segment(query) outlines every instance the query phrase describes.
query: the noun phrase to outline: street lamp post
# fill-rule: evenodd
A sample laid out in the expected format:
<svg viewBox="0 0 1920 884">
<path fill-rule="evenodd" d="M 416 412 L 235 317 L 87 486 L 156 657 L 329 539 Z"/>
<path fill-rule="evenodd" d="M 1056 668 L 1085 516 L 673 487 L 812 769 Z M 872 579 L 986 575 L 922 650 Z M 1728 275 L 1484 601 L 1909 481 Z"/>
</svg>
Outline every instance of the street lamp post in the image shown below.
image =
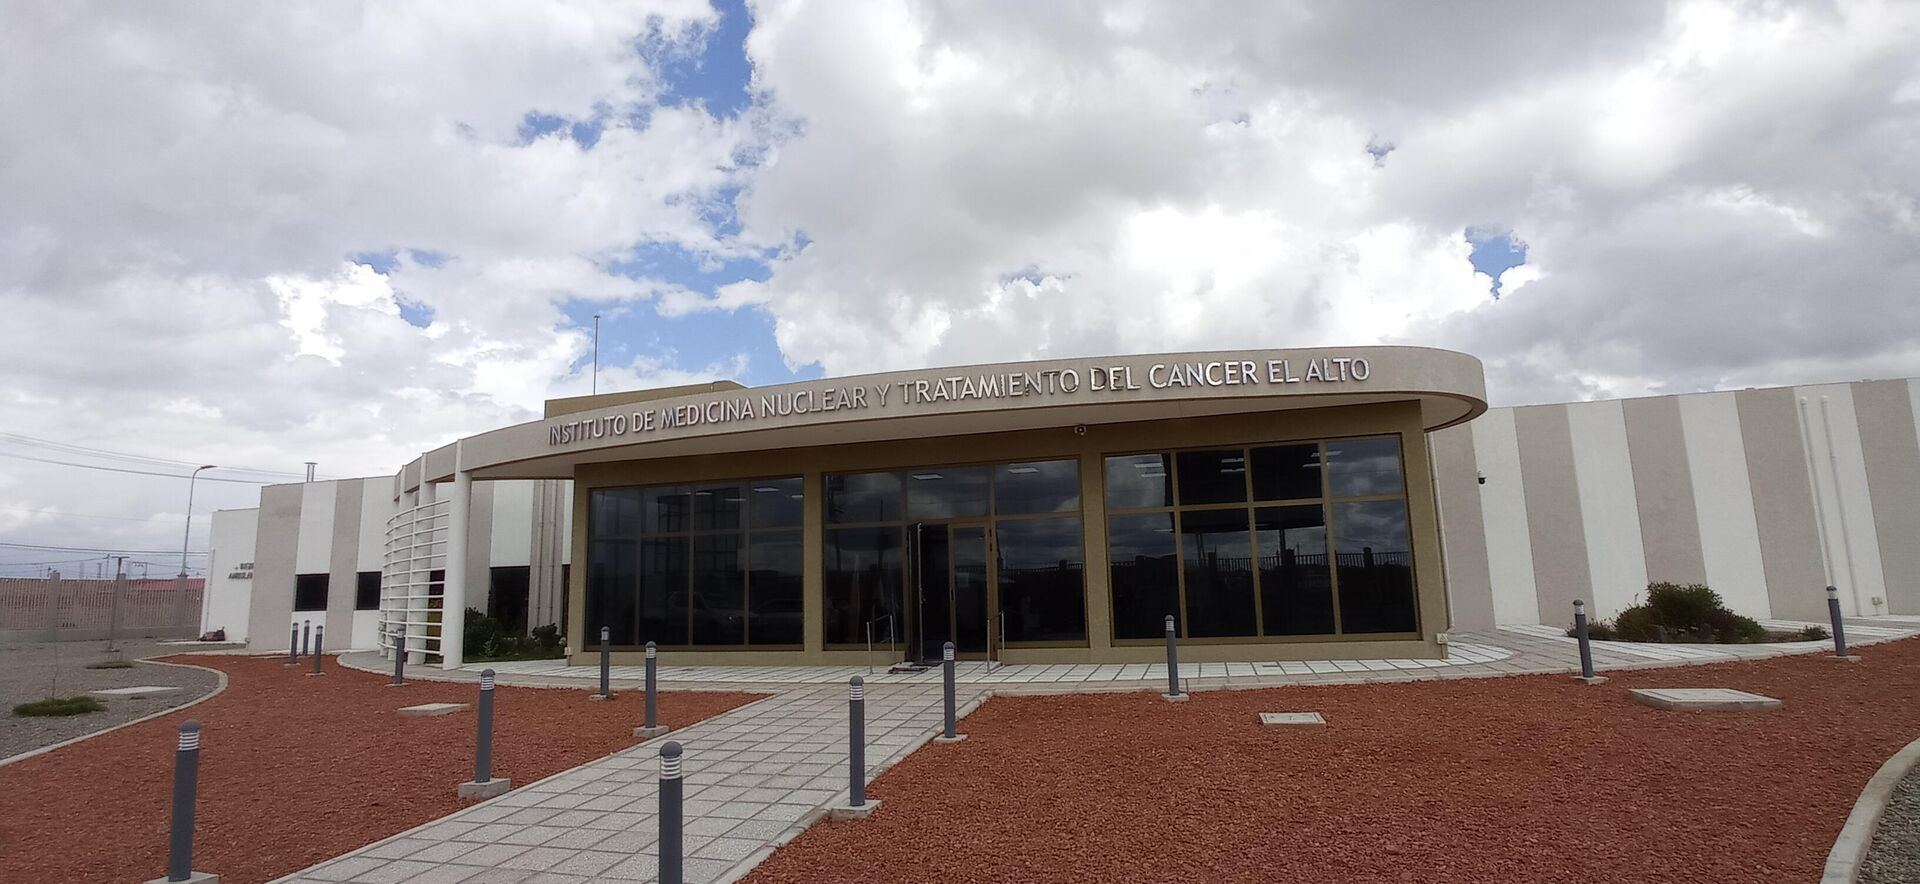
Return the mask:
<svg viewBox="0 0 1920 884">
<path fill-rule="evenodd" d="M 187 562 L 190 539 L 194 487 L 199 473 L 203 471 L 218 468 L 214 465 L 204 465 L 197 468 L 189 475 L 189 492 L 184 529 L 180 569 L 176 582 L 176 626 L 182 618 L 182 610 L 186 604 L 186 583 L 188 576 L 188 567 Z"/>
</svg>

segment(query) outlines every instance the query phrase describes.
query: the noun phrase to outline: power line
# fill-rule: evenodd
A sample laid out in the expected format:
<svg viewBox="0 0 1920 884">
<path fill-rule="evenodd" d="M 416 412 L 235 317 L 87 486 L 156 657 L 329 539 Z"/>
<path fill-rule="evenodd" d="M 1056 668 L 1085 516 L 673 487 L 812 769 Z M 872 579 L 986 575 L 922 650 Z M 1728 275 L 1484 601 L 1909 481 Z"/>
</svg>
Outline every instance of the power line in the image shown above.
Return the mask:
<svg viewBox="0 0 1920 884">
<path fill-rule="evenodd" d="M 109 548 L 74 546 L 43 545 L 0 542 L 0 548 L 32 550 L 66 553 L 77 553 L 91 552 L 105 554 L 150 555 L 179 555 L 179 550 L 139 550 L 120 548 Z M 202 556 L 207 555 L 207 551 L 190 551 L 188 555 Z"/>
<path fill-rule="evenodd" d="M 123 517 L 83 514 L 52 510 L 29 510 L 18 511 L 28 516 L 47 516 L 70 517 L 145 523 L 154 520 L 158 516 L 152 516 L 143 518 Z M 5 514 L 12 511 L 0 510 L 0 514 Z"/>
<path fill-rule="evenodd" d="M 193 462 L 147 456 L 42 439 L 21 434 L 0 431 L 0 439 L 20 444 L 68 453 L 146 463 L 150 465 L 160 465 L 190 467 L 199 466 Z M 294 478 L 304 478 L 304 474 L 286 471 L 258 469 L 243 467 L 222 467 L 230 471 Z"/>
<path fill-rule="evenodd" d="M 189 478 L 188 475 L 165 473 L 99 465 L 86 464 L 55 460 L 8 452 L 0 452 L 0 456 L 57 465 L 96 470 L 139 475 L 172 478 Z M 200 481 L 222 482 L 239 484 L 262 485 L 285 484 L 280 482 L 232 478 L 204 477 Z"/>
</svg>

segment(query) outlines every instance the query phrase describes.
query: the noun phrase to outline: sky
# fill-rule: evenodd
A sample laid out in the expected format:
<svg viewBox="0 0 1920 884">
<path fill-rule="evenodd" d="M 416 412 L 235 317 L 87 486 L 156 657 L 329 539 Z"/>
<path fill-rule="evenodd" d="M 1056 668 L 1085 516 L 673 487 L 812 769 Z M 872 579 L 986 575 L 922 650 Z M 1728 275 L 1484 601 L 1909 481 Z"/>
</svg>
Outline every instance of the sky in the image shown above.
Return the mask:
<svg viewBox="0 0 1920 884">
<path fill-rule="evenodd" d="M 0 39 L 0 406 L 0 576 L 79 567 L 120 550 L 156 574 L 177 571 L 192 467 L 203 464 L 188 552 L 205 550 L 206 511 L 254 505 L 260 482 L 296 480 L 309 460 L 323 477 L 378 475 L 454 438 L 537 417 L 543 399 L 589 392 L 596 313 L 602 392 L 728 378 L 752 385 L 934 365 L 1139 352 L 1388 343 L 1450 347 L 1481 357 L 1496 406 L 1920 374 L 1920 4 L 1867 2 L 1345 3 L 698 2 L 339 2 L 112 4 L 76 0 L 15 5 Z"/>
</svg>

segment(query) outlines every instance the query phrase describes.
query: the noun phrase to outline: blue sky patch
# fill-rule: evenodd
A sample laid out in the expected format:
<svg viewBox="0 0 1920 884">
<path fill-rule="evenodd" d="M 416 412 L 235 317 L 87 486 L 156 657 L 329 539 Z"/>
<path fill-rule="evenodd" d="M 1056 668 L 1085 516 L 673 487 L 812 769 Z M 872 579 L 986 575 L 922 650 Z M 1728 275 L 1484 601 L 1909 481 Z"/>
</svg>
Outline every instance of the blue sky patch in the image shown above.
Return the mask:
<svg viewBox="0 0 1920 884">
<path fill-rule="evenodd" d="M 1524 242 L 1516 238 L 1511 230 L 1468 228 L 1465 235 L 1473 246 L 1469 259 L 1474 268 L 1492 278 L 1491 292 L 1497 300 L 1501 293 L 1501 275 L 1507 270 L 1526 263 L 1526 248 Z"/>
</svg>

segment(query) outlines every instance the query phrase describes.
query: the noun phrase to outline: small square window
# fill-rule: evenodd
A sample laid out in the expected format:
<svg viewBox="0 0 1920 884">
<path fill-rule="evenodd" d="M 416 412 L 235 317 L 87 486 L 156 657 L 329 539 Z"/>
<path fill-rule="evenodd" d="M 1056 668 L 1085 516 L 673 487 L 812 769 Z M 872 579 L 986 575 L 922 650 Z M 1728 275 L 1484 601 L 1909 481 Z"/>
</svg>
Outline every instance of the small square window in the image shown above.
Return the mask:
<svg viewBox="0 0 1920 884">
<path fill-rule="evenodd" d="M 313 611 L 323 611 L 327 610 L 329 574 L 296 574 L 296 580 L 293 609 L 298 612 Z"/>
<path fill-rule="evenodd" d="M 379 610 L 381 593 L 381 573 L 376 571 L 357 572 L 356 583 L 355 611 Z"/>
</svg>

